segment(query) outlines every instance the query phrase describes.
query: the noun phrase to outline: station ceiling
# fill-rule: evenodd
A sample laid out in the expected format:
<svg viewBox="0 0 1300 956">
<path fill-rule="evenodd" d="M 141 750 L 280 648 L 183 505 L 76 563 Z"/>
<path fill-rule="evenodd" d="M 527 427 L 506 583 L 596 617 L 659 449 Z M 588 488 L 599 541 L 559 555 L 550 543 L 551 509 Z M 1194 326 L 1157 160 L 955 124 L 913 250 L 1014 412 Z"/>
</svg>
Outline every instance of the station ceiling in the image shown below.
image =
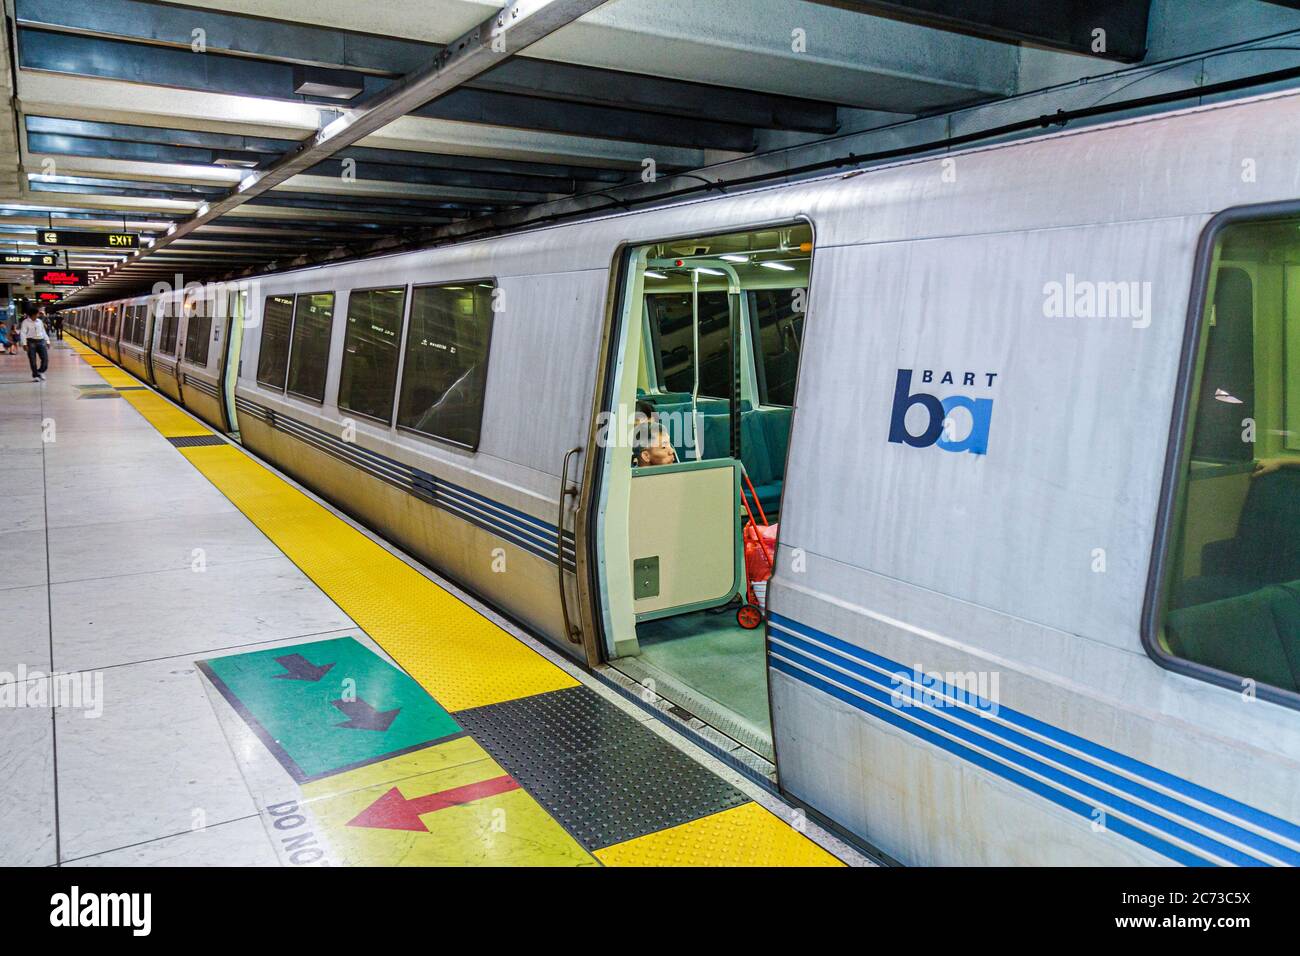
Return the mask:
<svg viewBox="0 0 1300 956">
<path fill-rule="evenodd" d="M 9 117 L 0 117 L 0 255 L 50 253 L 39 241 L 45 229 L 136 233 L 147 248 L 131 251 L 61 246 L 58 265 L 91 271 L 95 281 L 68 300 L 87 302 L 150 289 L 155 282 L 230 277 L 342 257 L 566 197 L 610 194 L 654 176 L 686 175 L 718 163 L 1014 96 L 1033 83 L 1068 81 L 1144 61 L 1151 24 L 1168 0 L 990 0 L 590 0 L 212 0 L 165 3 L 146 0 L 4 0 L 8 20 L 0 72 Z M 1211 6 L 1276 12 L 1278 30 L 1300 26 L 1299 2 L 1224 0 Z M 30 288 L 31 269 L 0 267 L 0 281 Z"/>
</svg>

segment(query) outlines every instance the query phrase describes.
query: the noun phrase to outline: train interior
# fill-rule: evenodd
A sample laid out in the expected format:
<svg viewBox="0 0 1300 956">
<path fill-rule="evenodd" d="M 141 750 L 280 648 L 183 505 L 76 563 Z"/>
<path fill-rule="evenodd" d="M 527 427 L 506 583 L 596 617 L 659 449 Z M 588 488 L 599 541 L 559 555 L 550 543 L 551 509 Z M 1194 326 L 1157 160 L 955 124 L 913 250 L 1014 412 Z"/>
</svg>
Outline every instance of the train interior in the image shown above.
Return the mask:
<svg viewBox="0 0 1300 956">
<path fill-rule="evenodd" d="M 601 610 L 611 664 L 769 761 L 772 751 L 762 612 L 779 521 L 812 250 L 812 231 L 805 223 L 748 232 L 669 241 L 632 250 L 619 319 L 612 407 L 602 425 L 603 471 L 599 528 Z"/>
<path fill-rule="evenodd" d="M 1300 374 L 1300 317 L 1300 219 L 1231 224 L 1219 234 L 1210 281 L 1178 498 L 1173 523 L 1174 542 L 1166 578 L 1163 648 L 1177 657 L 1291 691 L 1300 691 Z"/>
</svg>

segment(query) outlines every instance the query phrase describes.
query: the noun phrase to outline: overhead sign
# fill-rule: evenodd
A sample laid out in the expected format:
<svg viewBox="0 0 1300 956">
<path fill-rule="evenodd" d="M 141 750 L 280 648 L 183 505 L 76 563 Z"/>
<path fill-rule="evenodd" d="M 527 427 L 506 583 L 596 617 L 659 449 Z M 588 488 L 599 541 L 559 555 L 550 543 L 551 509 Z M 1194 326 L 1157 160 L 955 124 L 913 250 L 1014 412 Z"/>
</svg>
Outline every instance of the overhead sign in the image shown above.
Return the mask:
<svg viewBox="0 0 1300 956">
<path fill-rule="evenodd" d="M 0 254 L 0 265 L 11 266 L 47 267 L 56 265 L 58 260 L 56 255 L 52 254 Z"/>
<path fill-rule="evenodd" d="M 138 235 L 129 233 L 94 232 L 58 230 L 38 230 L 38 244 L 49 246 L 66 246 L 96 248 L 133 249 L 138 248 Z"/>
<path fill-rule="evenodd" d="M 64 270 L 60 269 L 39 269 L 33 271 L 34 283 L 58 286 L 83 286 L 89 284 L 89 274 L 87 270 L 75 269 Z"/>
<path fill-rule="evenodd" d="M 52 303 L 61 301 L 63 297 L 62 293 L 44 291 L 37 293 L 36 297 L 39 301 Z"/>
</svg>

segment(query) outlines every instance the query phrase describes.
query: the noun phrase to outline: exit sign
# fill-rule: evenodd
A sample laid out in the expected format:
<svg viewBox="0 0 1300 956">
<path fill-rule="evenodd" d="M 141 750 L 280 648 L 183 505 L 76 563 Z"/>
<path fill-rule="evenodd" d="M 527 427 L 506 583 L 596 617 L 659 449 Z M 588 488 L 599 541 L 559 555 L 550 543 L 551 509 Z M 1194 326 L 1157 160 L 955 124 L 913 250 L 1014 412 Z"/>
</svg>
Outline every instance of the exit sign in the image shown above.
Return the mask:
<svg viewBox="0 0 1300 956">
<path fill-rule="evenodd" d="M 38 230 L 38 240 L 41 245 L 97 248 L 138 249 L 138 234 L 123 233 L 52 230 Z"/>
</svg>

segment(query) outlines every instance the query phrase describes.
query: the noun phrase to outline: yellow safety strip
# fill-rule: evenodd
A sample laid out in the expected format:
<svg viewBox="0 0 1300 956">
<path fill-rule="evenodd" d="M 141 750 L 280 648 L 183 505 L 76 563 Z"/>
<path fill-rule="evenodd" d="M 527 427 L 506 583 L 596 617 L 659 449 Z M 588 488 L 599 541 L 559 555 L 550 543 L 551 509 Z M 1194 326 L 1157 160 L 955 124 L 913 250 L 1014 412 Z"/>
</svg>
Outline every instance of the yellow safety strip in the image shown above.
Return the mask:
<svg viewBox="0 0 1300 956">
<path fill-rule="evenodd" d="M 750 802 L 696 820 L 595 851 L 595 856 L 608 866 L 786 866 L 807 867 L 844 866 L 841 861 L 758 804 Z"/>
<path fill-rule="evenodd" d="M 576 686 L 580 682 L 231 444 L 177 449 L 363 630 L 450 712 Z M 595 851 L 596 859 L 608 866 L 843 866 L 838 859 L 757 804 L 752 802 Z M 494 798 L 527 814 L 532 835 L 546 834 L 551 850 L 531 859 L 516 846 L 504 851 L 502 862 L 543 863 L 556 852 L 579 865 L 588 856 L 570 840 L 552 831 L 549 814 L 544 821 L 527 809 L 533 801 L 523 793 Z M 123 394 L 166 437 L 215 433 L 150 389 Z M 358 839 L 348 854 L 363 863 L 375 838 Z M 140 382 L 112 365 L 99 371 L 111 385 L 118 375 Z M 418 854 L 407 855 L 405 844 L 397 851 L 404 863 L 421 862 Z M 339 803 L 341 816 L 356 810 L 350 803 Z M 73 348 L 84 355 L 94 353 L 74 340 Z"/>
</svg>

